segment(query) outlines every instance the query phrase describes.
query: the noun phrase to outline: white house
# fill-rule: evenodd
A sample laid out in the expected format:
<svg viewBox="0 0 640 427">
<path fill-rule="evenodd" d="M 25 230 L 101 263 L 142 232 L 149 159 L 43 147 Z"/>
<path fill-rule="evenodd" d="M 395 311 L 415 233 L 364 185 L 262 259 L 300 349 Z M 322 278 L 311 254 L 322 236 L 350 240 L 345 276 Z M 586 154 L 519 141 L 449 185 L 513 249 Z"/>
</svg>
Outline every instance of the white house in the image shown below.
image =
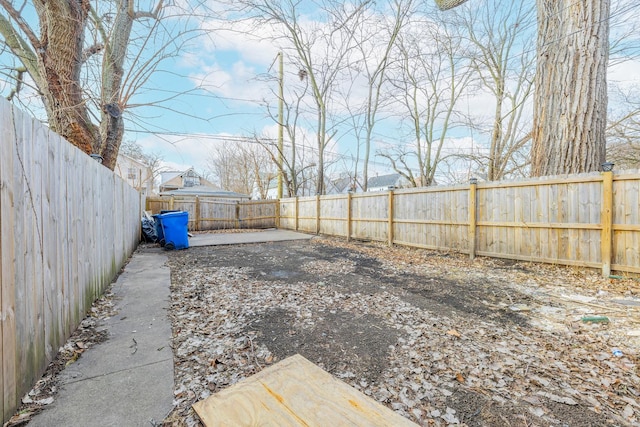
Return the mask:
<svg viewBox="0 0 640 427">
<path fill-rule="evenodd" d="M 154 185 L 152 171 L 150 167 L 139 161 L 123 154 L 119 154 L 117 160 L 114 172 L 123 179 L 131 186 L 139 191 L 143 196 L 149 196 L 152 194 Z"/>
<path fill-rule="evenodd" d="M 386 191 L 393 188 L 400 188 L 407 187 L 408 181 L 400 175 L 396 173 L 397 174 L 379 175 L 381 176 L 370 177 L 367 182 L 367 192 Z"/>
</svg>

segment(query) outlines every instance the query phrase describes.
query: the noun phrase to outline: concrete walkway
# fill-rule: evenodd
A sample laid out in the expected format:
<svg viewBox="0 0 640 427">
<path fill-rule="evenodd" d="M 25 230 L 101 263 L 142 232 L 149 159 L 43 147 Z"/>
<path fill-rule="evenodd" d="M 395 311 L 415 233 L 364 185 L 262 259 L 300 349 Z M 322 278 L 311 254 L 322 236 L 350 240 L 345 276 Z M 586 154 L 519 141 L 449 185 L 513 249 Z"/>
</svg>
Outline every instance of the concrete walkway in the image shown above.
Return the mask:
<svg viewBox="0 0 640 427">
<path fill-rule="evenodd" d="M 170 271 L 166 264 L 167 256 L 159 249 L 138 249 L 113 287 L 116 298 L 117 314 L 103 323 L 108 332 L 108 340 L 85 351 L 80 358 L 61 373 L 62 384 L 53 404 L 34 417 L 28 426 L 33 427 L 68 426 L 152 426 L 160 423 L 173 408 L 173 354 L 170 346 L 171 328 L 167 315 L 169 304 Z"/>
<path fill-rule="evenodd" d="M 237 233 L 227 233 L 199 234 L 189 238 L 189 243 L 190 247 L 240 244 L 273 242 L 277 241 L 308 240 L 314 237 L 310 235 L 292 231 L 286 230 L 269 229 L 264 231 L 257 232 Z"/>
<path fill-rule="evenodd" d="M 174 383 L 173 356 L 170 341 L 172 334 L 168 314 L 170 294 L 170 271 L 167 265 L 167 254 L 159 248 L 138 248 L 113 287 L 117 314 L 100 326 L 108 331 L 108 340 L 90 348 L 74 363 L 70 365 L 60 374 L 61 386 L 53 404 L 35 416 L 29 424 L 30 427 L 74 426 L 127 427 L 159 425 L 172 409 Z M 196 235 L 189 240 L 190 246 L 222 245 L 292 240 L 308 240 L 314 236 L 283 230 L 268 230 L 263 232 Z"/>
</svg>

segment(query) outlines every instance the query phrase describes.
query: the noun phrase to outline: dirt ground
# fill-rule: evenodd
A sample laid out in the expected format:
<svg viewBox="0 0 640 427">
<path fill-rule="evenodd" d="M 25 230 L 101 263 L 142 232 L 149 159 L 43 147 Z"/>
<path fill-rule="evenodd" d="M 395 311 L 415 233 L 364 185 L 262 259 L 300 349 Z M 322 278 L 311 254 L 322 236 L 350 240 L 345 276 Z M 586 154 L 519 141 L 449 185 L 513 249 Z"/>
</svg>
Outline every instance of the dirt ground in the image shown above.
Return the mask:
<svg viewBox="0 0 640 427">
<path fill-rule="evenodd" d="M 286 357 L 298 353 L 349 384 L 422 426 L 617 426 L 640 425 L 640 372 L 638 362 L 640 343 L 640 282 L 631 278 L 603 279 L 594 271 L 482 258 L 470 261 L 468 256 L 317 237 L 310 241 L 195 248 L 171 253 L 173 345 L 175 360 L 175 410 L 166 425 L 200 425 L 190 405 Z"/>
</svg>

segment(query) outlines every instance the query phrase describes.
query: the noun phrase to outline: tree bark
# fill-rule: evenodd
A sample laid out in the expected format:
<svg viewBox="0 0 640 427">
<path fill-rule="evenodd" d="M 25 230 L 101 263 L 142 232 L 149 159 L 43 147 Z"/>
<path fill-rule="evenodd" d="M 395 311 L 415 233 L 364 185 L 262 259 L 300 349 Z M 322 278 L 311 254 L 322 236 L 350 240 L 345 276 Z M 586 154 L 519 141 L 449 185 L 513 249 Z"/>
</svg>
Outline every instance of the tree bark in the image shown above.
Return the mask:
<svg viewBox="0 0 640 427">
<path fill-rule="evenodd" d="M 534 106 L 534 117 L 532 159 L 532 176 L 539 176 L 597 171 L 605 158 L 605 140 L 607 100 L 607 90 L 606 73 L 608 61 L 608 47 L 610 0 L 586 0 L 582 1 L 564 0 L 538 0 L 538 57 Z"/>
<path fill-rule="evenodd" d="M 80 79 L 85 28 L 90 4 L 88 0 L 64 1 L 39 0 L 33 2 L 39 18 L 41 39 L 36 51 L 41 77 L 47 83 L 39 86 L 48 116 L 50 129 L 58 133 L 87 154 L 93 153 L 92 143 L 99 135 L 89 116 L 82 94 Z"/>
<path fill-rule="evenodd" d="M 102 112 L 100 124 L 100 138 L 95 142 L 101 144 L 94 148 L 103 156 L 103 164 L 111 169 L 115 167 L 120 146 L 124 133 L 123 106 L 122 88 L 124 72 L 124 65 L 131 32 L 135 15 L 132 0 L 122 0 L 117 3 L 117 10 L 113 28 L 106 44 L 106 50 L 103 57 L 102 78 L 102 89 L 101 100 Z"/>
<path fill-rule="evenodd" d="M 124 133 L 123 113 L 127 106 L 128 100 L 163 58 L 164 53 L 153 53 L 150 59 L 139 55 L 133 60 L 142 64 L 135 72 L 125 76 L 125 67 L 134 21 L 140 18 L 159 19 L 164 1 L 158 0 L 154 9 L 148 12 L 135 12 L 133 0 L 118 0 L 94 3 L 109 11 L 108 15 L 91 8 L 91 0 L 36 0 L 32 1 L 38 20 L 39 32 L 34 31 L 23 17 L 23 9 L 28 2 L 23 2 L 21 9 L 16 9 L 10 0 L 0 0 L 0 6 L 7 15 L 0 15 L 0 35 L 13 54 L 21 61 L 37 87 L 46 111 L 49 128 L 62 136 L 87 154 L 100 154 L 104 165 L 113 171 Z M 89 79 L 83 70 L 88 57 L 104 50 L 102 66 L 90 65 L 101 71 L 100 83 Z M 85 50 L 85 38 L 88 28 L 95 30 L 102 40 Z M 157 28 L 157 22 L 149 28 L 149 38 L 138 41 L 142 50 L 152 39 L 152 34 Z M 167 46 L 159 46 L 161 51 Z"/>
</svg>

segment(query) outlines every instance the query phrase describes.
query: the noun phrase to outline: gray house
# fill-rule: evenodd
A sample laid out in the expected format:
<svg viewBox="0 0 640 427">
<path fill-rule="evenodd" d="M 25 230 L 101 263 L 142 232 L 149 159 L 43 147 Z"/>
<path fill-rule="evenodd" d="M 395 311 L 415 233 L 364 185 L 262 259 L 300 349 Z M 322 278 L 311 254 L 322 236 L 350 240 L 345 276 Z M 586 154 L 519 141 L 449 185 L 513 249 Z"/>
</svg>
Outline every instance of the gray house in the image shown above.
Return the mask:
<svg viewBox="0 0 640 427">
<path fill-rule="evenodd" d="M 367 192 L 386 191 L 392 188 L 403 188 L 408 186 L 408 181 L 399 174 L 394 174 L 382 175 L 369 178 L 367 182 Z"/>
</svg>

